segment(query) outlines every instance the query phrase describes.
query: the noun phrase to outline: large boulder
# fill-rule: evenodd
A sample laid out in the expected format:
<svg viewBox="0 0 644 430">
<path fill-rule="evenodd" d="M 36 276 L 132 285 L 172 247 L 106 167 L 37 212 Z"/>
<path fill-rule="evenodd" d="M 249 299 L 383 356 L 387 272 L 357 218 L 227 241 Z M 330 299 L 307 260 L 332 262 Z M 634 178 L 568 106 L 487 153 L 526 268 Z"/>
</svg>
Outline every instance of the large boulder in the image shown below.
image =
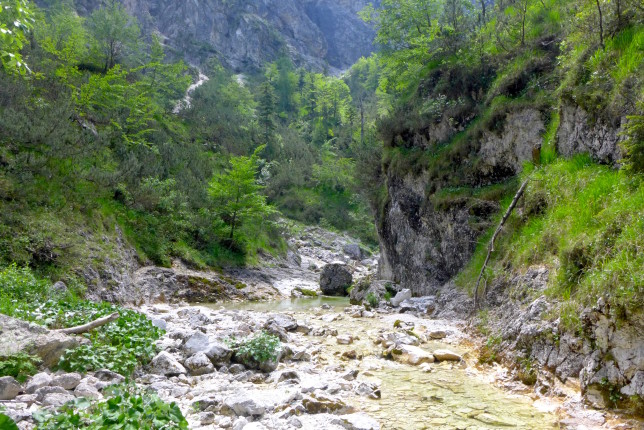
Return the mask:
<svg viewBox="0 0 644 430">
<path fill-rule="evenodd" d="M 362 260 L 364 258 L 365 254 L 359 245 L 355 244 L 346 244 L 348 245 L 344 245 L 343 249 L 344 253 L 352 259 L 358 261 Z"/>
<path fill-rule="evenodd" d="M 320 285 L 322 293 L 329 296 L 346 296 L 348 288 L 352 285 L 353 277 L 347 266 L 342 263 L 333 263 L 325 265 L 320 276 Z"/>
<path fill-rule="evenodd" d="M 410 289 L 404 289 L 396 294 L 396 296 L 390 300 L 392 306 L 396 307 L 400 306 L 401 303 L 412 298 L 412 293 Z"/>
<path fill-rule="evenodd" d="M 23 321 L 0 314 L 0 338 L 2 338 L 2 342 L 0 342 L 0 357 L 6 357 L 16 355 L 20 353 L 25 353 L 38 356 L 42 361 L 43 367 L 52 367 L 56 365 L 64 352 L 69 349 L 73 349 L 79 346 L 82 338 L 75 337 L 64 334 L 54 330 L 49 330 L 41 326 Z"/>
<path fill-rule="evenodd" d="M 13 377 L 9 376 L 0 377 L 0 400 L 12 400 L 23 390 L 19 384 Z"/>
</svg>

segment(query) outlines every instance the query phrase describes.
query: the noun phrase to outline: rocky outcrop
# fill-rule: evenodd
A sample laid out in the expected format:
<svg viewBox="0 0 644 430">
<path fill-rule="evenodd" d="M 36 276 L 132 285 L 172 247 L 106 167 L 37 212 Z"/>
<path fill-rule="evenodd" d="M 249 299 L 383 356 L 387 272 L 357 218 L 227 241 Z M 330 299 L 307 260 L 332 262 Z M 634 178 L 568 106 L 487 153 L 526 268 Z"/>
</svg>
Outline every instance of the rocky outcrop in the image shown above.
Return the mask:
<svg viewBox="0 0 644 430">
<path fill-rule="evenodd" d="M 66 335 L 54 330 L 49 330 L 43 327 L 0 314 L 0 338 L 3 340 L 0 343 L 0 357 L 6 357 L 15 355 L 21 353 L 25 353 L 38 356 L 42 360 L 42 364 L 46 367 L 51 367 L 56 365 L 64 352 L 68 349 L 73 349 L 79 346 L 81 342 L 79 338 Z"/>
<path fill-rule="evenodd" d="M 505 364 L 515 369 L 518 377 L 524 380 L 527 366 L 533 373 L 530 378 L 540 392 L 553 392 L 557 384 L 553 382 L 554 377 L 563 382 L 579 379 L 582 392 L 588 402 L 594 406 L 602 408 L 615 405 L 614 401 L 625 400 L 632 396 L 641 396 L 644 391 L 644 343 L 644 319 L 631 316 L 625 321 L 617 316 L 601 298 L 595 307 L 585 309 L 581 316 L 583 336 L 578 336 L 564 329 L 559 320 L 547 321 L 545 313 L 554 306 L 541 294 L 548 286 L 549 271 L 544 267 L 534 267 L 523 274 L 516 274 L 493 284 L 488 299 L 490 306 L 490 330 L 501 342 L 492 348 Z M 513 291 L 513 299 L 507 297 L 505 291 Z"/>
<path fill-rule="evenodd" d="M 189 63 L 200 64 L 214 56 L 238 72 L 256 70 L 268 62 L 273 61 L 284 55 L 291 57 L 297 64 L 309 66 L 321 71 L 326 68 L 341 70 L 348 68 L 362 56 L 368 56 L 372 51 L 375 32 L 356 14 L 370 1 L 326 0 L 237 0 L 233 1 L 217 0 L 204 0 L 185 2 L 169 0 L 122 0 L 128 11 L 137 17 L 146 34 L 160 34 L 166 44 L 176 56 L 185 58 Z M 81 14 L 87 14 L 97 6 L 97 2 L 85 0 L 75 2 Z"/>
<path fill-rule="evenodd" d="M 470 259 L 480 234 L 490 225 L 491 218 L 499 209 L 497 202 L 474 198 L 455 198 L 447 202 L 436 202 L 426 192 L 431 183 L 426 172 L 400 172 L 391 166 L 387 172 L 386 183 L 389 197 L 378 217 L 377 223 L 381 246 L 379 277 L 392 280 L 411 290 L 415 296 L 432 294 L 440 287 L 458 273 Z M 460 169 L 468 169 L 471 182 L 478 185 L 486 185 L 492 181 L 510 178 L 521 171 L 524 162 L 533 160 L 539 153 L 545 127 L 542 113 L 537 109 L 528 108 L 505 114 L 501 131 L 484 130 L 478 138 L 477 152 L 467 160 L 462 159 Z"/>
<path fill-rule="evenodd" d="M 567 157 L 580 153 L 589 153 L 596 161 L 608 164 L 614 164 L 619 162 L 623 156 L 619 144 L 622 139 L 620 136 L 623 120 L 618 124 L 610 124 L 602 119 L 594 119 L 582 108 L 565 102 L 561 107 L 561 119 L 558 134 L 557 151 Z"/>
</svg>

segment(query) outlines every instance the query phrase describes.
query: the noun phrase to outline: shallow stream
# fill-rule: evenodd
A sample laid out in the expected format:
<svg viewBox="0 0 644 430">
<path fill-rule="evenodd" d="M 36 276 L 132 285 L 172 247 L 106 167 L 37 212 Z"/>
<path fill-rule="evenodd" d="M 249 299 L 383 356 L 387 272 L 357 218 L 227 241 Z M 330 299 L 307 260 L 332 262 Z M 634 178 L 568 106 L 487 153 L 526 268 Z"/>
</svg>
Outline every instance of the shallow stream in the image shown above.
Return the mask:
<svg viewBox="0 0 644 430">
<path fill-rule="evenodd" d="M 476 358 L 472 354 L 472 348 L 456 322 L 423 319 L 404 314 L 389 314 L 377 315 L 373 318 L 353 318 L 342 311 L 349 304 L 347 299 L 321 298 L 303 299 L 266 303 L 246 303 L 228 304 L 224 308 L 266 313 L 285 312 L 300 320 L 314 320 L 336 314 L 338 318 L 325 324 L 337 330 L 339 335 L 347 334 L 359 338 L 350 345 L 340 345 L 333 336 L 313 338 L 320 348 L 318 359 L 319 371 L 340 365 L 349 370 L 355 369 L 360 371 L 358 380 L 375 382 L 380 385 L 381 399 L 353 396 L 343 399 L 349 404 L 377 419 L 384 429 L 492 429 L 509 428 L 532 429 L 549 429 L 558 428 L 556 415 L 538 410 L 530 397 L 524 394 L 514 394 L 494 386 L 491 370 L 482 370 L 475 368 Z M 415 331 L 432 330 L 443 330 L 450 334 L 445 340 L 422 343 L 420 347 L 429 352 L 439 349 L 449 349 L 464 356 L 467 365 L 447 362 L 432 364 L 430 373 L 423 368 L 381 358 L 382 346 L 373 343 L 381 330 L 393 331 L 393 324 L 398 319 L 415 326 Z M 340 355 L 354 349 L 359 358 L 355 360 L 346 360 Z M 324 311 L 320 306 L 325 304 L 331 306 Z M 217 309 L 222 308 L 220 303 L 210 307 Z"/>
</svg>

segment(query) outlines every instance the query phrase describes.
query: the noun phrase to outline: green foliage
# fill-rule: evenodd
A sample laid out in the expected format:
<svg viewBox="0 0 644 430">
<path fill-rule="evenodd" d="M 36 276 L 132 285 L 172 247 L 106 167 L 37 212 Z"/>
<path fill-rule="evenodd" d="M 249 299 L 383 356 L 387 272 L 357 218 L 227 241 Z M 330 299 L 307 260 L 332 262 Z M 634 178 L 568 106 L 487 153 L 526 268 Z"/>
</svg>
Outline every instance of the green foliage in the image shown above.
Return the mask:
<svg viewBox="0 0 644 430">
<path fill-rule="evenodd" d="M 256 177 L 259 163 L 258 153 L 264 150 L 264 146 L 258 148 L 251 157 L 242 156 L 231 157 L 230 162 L 231 167 L 221 174 L 215 176 L 210 183 L 209 193 L 216 206 L 216 213 L 229 228 L 228 239 L 233 243 L 244 243 L 248 236 L 241 239 L 235 236 L 235 232 L 244 234 L 244 228 L 248 228 L 250 224 L 259 224 L 264 223 L 268 224 L 270 216 L 274 213 L 274 209 L 267 204 L 265 196 L 261 193 L 262 187 L 258 182 Z"/>
<path fill-rule="evenodd" d="M 36 356 L 22 353 L 6 357 L 0 357 L 0 377 L 5 376 L 13 376 L 18 382 L 23 383 L 31 376 L 38 372 L 38 367 L 40 364 L 40 359 Z M 0 428 L 4 428 L 1 425 Z"/>
<path fill-rule="evenodd" d="M 369 293 L 366 298 L 367 302 L 371 308 L 374 308 L 378 307 L 380 300 L 378 297 L 378 296 L 373 293 Z"/>
<path fill-rule="evenodd" d="M 77 313 L 90 314 L 91 318 L 81 318 L 76 314 L 77 319 L 89 321 L 96 317 L 116 311 L 120 313 L 120 318 L 116 321 L 94 331 L 88 336 L 91 341 L 91 346 L 82 346 L 71 351 L 67 351 L 61 358 L 59 366 L 68 371 L 79 371 L 83 372 L 105 368 L 124 375 L 131 375 L 137 367 L 148 363 L 158 352 L 154 342 L 161 337 L 162 331 L 153 325 L 150 320 L 143 315 L 133 311 L 106 305 L 90 306 L 86 303 L 83 305 L 66 311 L 67 315 Z M 103 308 L 100 312 L 96 313 L 96 308 Z M 83 309 L 79 313 L 79 308 Z"/>
<path fill-rule="evenodd" d="M 562 303 L 554 314 L 561 315 L 562 323 L 570 330 L 578 329 L 580 308 L 593 305 L 600 296 L 606 297 L 614 310 L 619 313 L 619 309 L 634 311 L 642 307 L 644 273 L 642 256 L 644 220 L 644 188 L 640 177 L 593 164 L 586 156 L 578 156 L 570 160 L 558 160 L 534 172 L 523 203 L 524 215 L 512 215 L 497 243 L 488 275 L 488 282 L 507 272 L 508 268 L 522 270 L 534 264 L 546 264 L 551 270 L 551 283 L 546 294 Z M 477 248 L 471 263 L 459 277 L 459 285 L 472 285 L 486 252 L 485 245 Z M 487 244 L 486 236 L 482 236 L 481 244 Z"/>
<path fill-rule="evenodd" d="M 630 170 L 637 173 L 644 173 L 644 115 L 640 114 L 638 115 L 628 116 L 624 132 L 625 139 L 622 144 L 626 151 L 626 167 Z M 644 100 L 639 105 L 640 110 L 644 111 Z"/>
<path fill-rule="evenodd" d="M 0 270 L 0 312 L 27 321 L 34 322 L 52 329 L 72 327 L 84 324 L 104 316 L 117 312 L 121 315 L 118 320 L 96 329 L 85 335 L 90 341 L 90 345 L 84 345 L 74 350 L 66 351 L 58 365 L 65 370 L 83 372 L 105 368 L 129 376 L 137 367 L 150 361 L 157 352 L 154 342 L 160 338 L 162 331 L 152 325 L 150 320 L 142 314 L 107 303 L 96 303 L 78 299 L 71 293 L 54 293 L 47 281 L 39 279 L 27 268 L 20 269 L 13 265 Z M 10 357 L 0 365 L 6 372 L 15 372 L 19 375 L 34 371 L 35 362 L 28 357 L 23 357 L 16 363 L 17 357 Z"/>
<path fill-rule="evenodd" d="M 93 37 L 91 48 L 91 53 L 92 57 L 97 63 L 106 72 L 120 62 L 128 55 L 134 53 L 137 49 L 140 36 L 140 30 L 135 18 L 128 14 L 123 5 L 114 0 L 109 0 L 106 4 L 101 6 L 93 12 L 88 19 L 88 27 Z"/>
<path fill-rule="evenodd" d="M 82 428 L 93 430 L 105 430 L 118 428 L 155 430 L 166 429 L 188 429 L 188 424 L 176 403 L 169 404 L 162 401 L 156 393 L 138 388 L 133 385 L 111 386 L 105 390 L 108 400 L 92 404 L 88 399 L 80 398 L 68 403 L 56 412 L 42 411 L 35 415 L 38 430 L 61 430 Z"/>
<path fill-rule="evenodd" d="M 0 428 L 4 429 L 5 430 L 18 430 L 19 428 L 16 424 L 11 418 L 6 415 L 2 413 L 0 413 Z"/>
<path fill-rule="evenodd" d="M 7 0 L 5 1 L 0 1 L 0 62 L 4 70 L 11 73 L 25 74 L 29 69 L 23 59 L 21 52 L 28 39 L 28 33 L 32 29 L 34 22 L 33 13 L 31 7 L 30 2 L 26 0 Z"/>
<path fill-rule="evenodd" d="M 246 362 L 253 362 L 261 364 L 263 363 L 277 360 L 281 347 L 281 343 L 278 337 L 265 331 L 256 334 L 240 340 L 234 339 L 229 339 L 228 344 L 234 351 L 236 355 Z"/>
</svg>

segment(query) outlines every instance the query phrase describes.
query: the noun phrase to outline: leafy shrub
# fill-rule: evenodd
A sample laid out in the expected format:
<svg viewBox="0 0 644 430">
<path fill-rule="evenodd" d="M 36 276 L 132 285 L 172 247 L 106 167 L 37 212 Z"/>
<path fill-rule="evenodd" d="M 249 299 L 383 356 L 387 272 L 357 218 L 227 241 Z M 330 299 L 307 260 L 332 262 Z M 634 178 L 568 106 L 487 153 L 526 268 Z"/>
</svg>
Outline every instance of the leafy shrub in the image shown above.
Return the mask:
<svg viewBox="0 0 644 430">
<path fill-rule="evenodd" d="M 34 415 L 38 423 L 36 430 L 62 430 L 83 428 L 91 430 L 124 429 L 188 429 L 188 424 L 176 403 L 167 404 L 160 399 L 157 394 L 134 386 L 120 385 L 106 389 L 109 399 L 99 403 L 91 404 L 89 400 L 84 398 L 79 398 L 63 406 L 58 413 L 53 414 L 44 410 Z"/>
<path fill-rule="evenodd" d="M 16 424 L 11 418 L 4 414 L 0 413 L 0 428 L 4 430 L 17 430 L 19 429 Z"/>
<path fill-rule="evenodd" d="M 278 337 L 263 330 L 262 332 L 241 340 L 231 339 L 228 342 L 229 346 L 235 351 L 236 355 L 246 362 L 251 360 L 261 364 L 267 362 L 277 360 L 281 346 L 281 343 Z"/>
<path fill-rule="evenodd" d="M 0 271 L 0 312 L 27 321 L 33 322 L 52 329 L 66 328 L 81 325 L 118 311 L 121 318 L 84 335 L 91 341 L 91 345 L 84 345 L 74 350 L 67 351 L 61 358 L 60 367 L 68 371 L 87 371 L 105 368 L 126 375 L 131 374 L 137 366 L 145 364 L 153 358 L 157 351 L 154 342 L 161 337 L 162 331 L 153 325 L 147 317 L 134 311 L 122 308 L 109 303 L 96 303 L 78 299 L 74 296 L 68 294 L 58 295 L 51 291 L 48 281 L 39 279 L 27 268 L 20 268 L 12 265 Z M 21 364 L 23 373 L 29 370 L 29 360 Z M 13 361 L 7 361 L 6 369 L 13 368 Z"/>
<path fill-rule="evenodd" d="M 37 373 L 40 360 L 37 356 L 22 353 L 11 356 L 0 358 L 0 377 L 7 376 L 13 376 L 18 382 L 23 383 L 31 376 Z"/>
<path fill-rule="evenodd" d="M 61 358 L 59 365 L 65 370 L 82 372 L 104 368 L 126 375 L 132 374 L 136 367 L 146 364 L 152 359 L 157 352 L 154 342 L 161 337 L 162 331 L 153 325 L 149 319 L 143 315 L 133 311 L 113 307 L 107 314 L 117 310 L 121 315 L 119 319 L 94 331 L 88 336 L 92 342 L 91 346 L 84 345 L 66 352 Z"/>
<path fill-rule="evenodd" d="M 376 308 L 379 304 L 379 300 L 378 296 L 371 292 L 371 293 L 368 294 L 366 298 L 367 302 L 372 308 Z"/>
</svg>

